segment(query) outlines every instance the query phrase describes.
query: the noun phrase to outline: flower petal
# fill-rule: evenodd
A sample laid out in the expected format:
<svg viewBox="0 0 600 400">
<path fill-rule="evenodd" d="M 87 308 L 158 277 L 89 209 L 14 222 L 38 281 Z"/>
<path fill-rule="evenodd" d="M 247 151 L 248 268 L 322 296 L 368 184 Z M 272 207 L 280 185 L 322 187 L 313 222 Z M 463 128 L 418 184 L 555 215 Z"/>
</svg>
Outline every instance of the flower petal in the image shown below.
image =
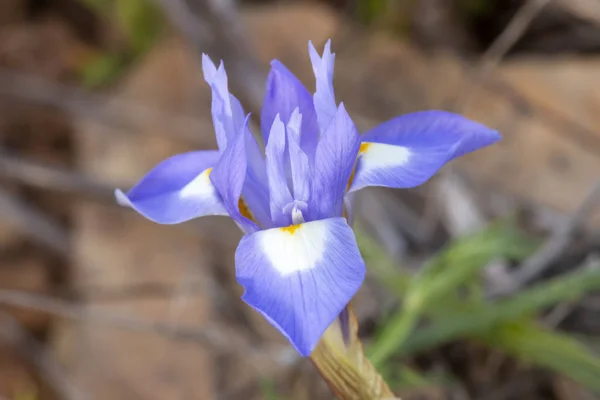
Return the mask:
<svg viewBox="0 0 600 400">
<path fill-rule="evenodd" d="M 316 154 L 312 189 L 309 210 L 309 219 L 311 220 L 342 216 L 343 198 L 347 188 L 348 181 L 352 173 L 360 145 L 360 135 L 346 111 L 342 102 L 332 121 L 319 142 Z"/>
<path fill-rule="evenodd" d="M 247 170 L 246 140 L 248 116 L 244 126 L 237 136 L 231 138 L 210 176 L 211 181 L 223 199 L 223 204 L 228 213 L 241 228 L 244 232 L 249 233 L 256 232 L 259 228 L 256 223 L 246 216 L 240 211 L 240 200 L 243 188 L 246 180 Z"/>
<path fill-rule="evenodd" d="M 267 80 L 266 90 L 261 117 L 261 128 L 265 143 L 268 143 L 271 128 L 276 115 L 278 114 L 283 122 L 287 123 L 294 109 L 298 107 L 303 119 L 301 137 L 301 148 L 311 157 L 313 158 L 319 136 L 319 130 L 312 97 L 304 86 L 282 63 L 277 60 L 273 60 L 271 64 L 272 67 Z"/>
<path fill-rule="evenodd" d="M 114 191 L 119 204 L 130 207 L 152 221 L 162 224 L 175 224 L 206 215 L 228 215 L 221 198 L 213 186 L 209 177 L 212 168 L 217 162 L 219 158 L 219 151 L 196 151 L 176 155 L 161 162 L 145 176 L 126 194 L 119 190 Z"/>
<path fill-rule="evenodd" d="M 494 143 L 502 138 L 499 133 L 480 124 L 453 113 L 442 111 L 424 111 L 401 116 L 385 122 L 372 130 L 364 134 L 353 180 L 349 191 L 354 191 L 367 186 L 381 186 L 399 188 L 408 188 L 417 186 L 425 182 L 450 160 Z"/>
<path fill-rule="evenodd" d="M 266 146 L 266 159 L 268 183 L 269 187 L 271 217 L 276 226 L 286 226 L 291 224 L 291 215 L 285 215 L 283 211 L 286 205 L 290 204 L 293 200 L 287 181 L 285 169 L 286 161 L 285 157 L 286 153 L 286 134 L 285 127 L 278 114 L 271 127 L 269 141 Z"/>
<path fill-rule="evenodd" d="M 300 132 L 302 124 L 302 117 L 297 107 L 292 114 L 288 123 L 287 128 L 288 149 L 289 153 L 291 174 L 293 185 L 293 195 L 294 199 L 303 202 L 308 202 L 310 191 L 310 170 L 309 161 L 307 156 L 300 146 Z"/>
<path fill-rule="evenodd" d="M 263 229 L 270 228 L 274 226 L 271 219 L 267 173 L 265 159 L 254 137 L 247 127 L 245 131 L 246 140 L 245 141 L 247 160 L 248 165 L 246 179 L 242 192 L 242 196 L 250 209 L 250 212 Z"/>
<path fill-rule="evenodd" d="M 227 75 L 222 61 L 217 69 L 209 57 L 205 53 L 202 56 L 202 63 L 204 78 L 212 90 L 212 101 L 211 110 L 218 146 L 222 152 L 227 146 L 227 141 L 236 136 L 241 130 L 244 123 L 245 117 L 243 109 L 237 99 L 229 93 Z"/>
<path fill-rule="evenodd" d="M 314 105 L 317 115 L 319 126 L 322 133 L 326 130 L 329 124 L 334 117 L 337 110 L 335 99 L 333 84 L 333 76 L 334 70 L 335 54 L 331 52 L 331 40 L 328 40 L 325 45 L 322 57 L 318 54 L 311 40 L 309 43 L 309 53 L 316 81 L 316 91 L 314 95 Z"/>
<path fill-rule="evenodd" d="M 304 356 L 310 355 L 323 333 L 349 302 L 361 285 L 365 274 L 365 266 L 358 249 L 354 235 L 351 229 L 343 218 L 334 218 L 281 228 L 277 228 L 259 232 L 243 237 L 235 255 L 237 280 L 246 289 L 242 299 L 268 319 L 295 347 Z"/>
</svg>

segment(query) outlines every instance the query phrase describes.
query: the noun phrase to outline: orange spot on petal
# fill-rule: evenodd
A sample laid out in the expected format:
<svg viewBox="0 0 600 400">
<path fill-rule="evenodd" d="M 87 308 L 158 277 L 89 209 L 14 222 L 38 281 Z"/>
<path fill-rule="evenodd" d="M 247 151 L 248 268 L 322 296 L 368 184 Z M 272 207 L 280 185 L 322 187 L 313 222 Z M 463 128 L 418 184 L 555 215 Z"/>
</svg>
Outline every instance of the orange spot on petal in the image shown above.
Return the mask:
<svg viewBox="0 0 600 400">
<path fill-rule="evenodd" d="M 350 188 L 354 179 L 356 171 L 356 162 L 353 168 L 350 176 L 346 187 L 346 191 L 348 191 Z"/>
<path fill-rule="evenodd" d="M 291 225 L 286 227 L 280 228 L 281 230 L 288 233 L 292 235 L 299 229 L 301 225 Z"/>
<path fill-rule="evenodd" d="M 368 151 L 368 150 L 372 143 L 364 142 L 360 144 L 359 154 L 362 154 Z"/>
<path fill-rule="evenodd" d="M 368 150 L 371 145 L 371 143 L 366 142 L 362 142 L 360 146 L 357 158 L 362 154 L 363 154 L 368 151 Z M 355 161 L 355 164 L 353 168 L 346 187 L 347 192 L 350 188 L 353 182 L 355 176 L 357 164 Z"/>
<path fill-rule="evenodd" d="M 255 222 L 256 222 L 250 210 L 243 199 L 240 197 L 238 201 L 238 208 L 242 216 L 243 216 Z"/>
</svg>

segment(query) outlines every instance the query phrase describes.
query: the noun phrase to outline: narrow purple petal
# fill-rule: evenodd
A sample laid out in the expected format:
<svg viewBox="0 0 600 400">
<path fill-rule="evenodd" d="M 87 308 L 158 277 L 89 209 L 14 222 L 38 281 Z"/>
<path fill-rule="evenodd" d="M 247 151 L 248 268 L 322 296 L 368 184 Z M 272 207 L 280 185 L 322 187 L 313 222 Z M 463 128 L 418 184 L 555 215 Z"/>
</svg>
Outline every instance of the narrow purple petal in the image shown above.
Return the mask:
<svg viewBox="0 0 600 400">
<path fill-rule="evenodd" d="M 453 113 L 441 111 L 424 111 L 398 117 L 384 123 L 363 135 L 360 154 L 357 161 L 355 175 L 349 191 L 354 191 L 367 186 L 381 186 L 399 188 L 408 188 L 417 186 L 425 182 L 450 160 L 494 143 L 502 138 L 499 133 L 480 124 Z"/>
<path fill-rule="evenodd" d="M 243 189 L 242 195 L 256 220 L 260 225 L 262 229 L 274 227 L 271 219 L 269 195 L 268 182 L 265 160 L 255 138 L 247 127 L 245 130 L 246 139 L 245 143 L 246 147 L 247 163 L 248 163 L 246 179 Z"/>
<path fill-rule="evenodd" d="M 335 99 L 333 84 L 333 76 L 334 70 L 335 54 L 331 52 L 331 40 L 328 40 L 325 45 L 322 57 L 318 54 L 311 40 L 309 43 L 309 53 L 316 81 L 316 91 L 314 95 L 314 104 L 317 115 L 320 131 L 325 132 L 329 124 L 334 117 L 337 110 Z"/>
<path fill-rule="evenodd" d="M 222 197 L 224 206 L 229 214 L 242 229 L 246 233 L 256 232 L 259 228 L 256 223 L 244 215 L 240 212 L 239 203 L 246 178 L 247 170 L 246 139 L 246 126 L 244 126 L 238 135 L 231 138 L 219 161 L 211 173 L 210 178 L 214 186 Z"/>
<path fill-rule="evenodd" d="M 114 193 L 120 205 L 131 207 L 145 217 L 160 224 L 175 224 L 206 215 L 228 215 L 219 195 L 210 181 L 209 176 L 212 167 L 216 165 L 219 158 L 219 151 L 194 151 L 173 156 L 161 162 L 145 176 L 126 194 L 119 190 Z"/>
<path fill-rule="evenodd" d="M 265 143 L 268 143 L 271 128 L 276 115 L 278 114 L 283 122 L 287 123 L 294 109 L 298 108 L 303 117 L 301 137 L 301 147 L 311 158 L 314 154 L 319 136 L 319 130 L 316 113 L 314 108 L 312 96 L 300 81 L 281 63 L 277 60 L 273 60 L 271 64 L 272 67 L 267 80 L 266 90 L 261 117 L 261 128 Z"/>
<path fill-rule="evenodd" d="M 356 159 L 360 145 L 360 135 L 351 119 L 347 113 L 342 102 L 339 107 L 337 113 L 319 142 L 316 153 L 309 213 L 310 220 L 342 216 L 343 199 Z"/>
<path fill-rule="evenodd" d="M 293 195 L 294 199 L 303 202 L 308 202 L 310 191 L 310 170 L 308 157 L 300 147 L 300 134 L 302 123 L 302 117 L 297 107 L 290 118 L 287 128 L 288 148 L 290 160 L 291 173 L 293 185 Z"/>
<path fill-rule="evenodd" d="M 228 140 L 230 140 L 240 132 L 244 124 L 245 116 L 243 109 L 237 99 L 229 93 L 227 75 L 222 61 L 217 69 L 209 57 L 205 53 L 202 56 L 202 63 L 204 78 L 210 87 L 212 92 L 212 101 L 211 110 L 218 146 L 222 152 L 226 147 Z"/>
<path fill-rule="evenodd" d="M 284 335 L 295 347 L 302 356 L 309 356 L 324 332 L 350 301 L 363 282 L 365 271 L 365 266 L 358 249 L 354 235 L 351 229 L 342 217 L 323 220 L 310 222 L 291 227 L 270 229 L 245 236 L 240 243 L 235 255 L 237 280 L 246 289 L 242 299 L 258 311 Z"/>
<path fill-rule="evenodd" d="M 291 224 L 291 215 L 283 213 L 283 211 L 286 205 L 292 203 L 293 199 L 288 186 L 285 169 L 286 161 L 286 136 L 285 127 L 278 114 L 272 125 L 270 132 L 269 141 L 266 146 L 266 164 L 270 198 L 270 207 L 272 219 L 276 226 L 285 226 Z"/>
</svg>

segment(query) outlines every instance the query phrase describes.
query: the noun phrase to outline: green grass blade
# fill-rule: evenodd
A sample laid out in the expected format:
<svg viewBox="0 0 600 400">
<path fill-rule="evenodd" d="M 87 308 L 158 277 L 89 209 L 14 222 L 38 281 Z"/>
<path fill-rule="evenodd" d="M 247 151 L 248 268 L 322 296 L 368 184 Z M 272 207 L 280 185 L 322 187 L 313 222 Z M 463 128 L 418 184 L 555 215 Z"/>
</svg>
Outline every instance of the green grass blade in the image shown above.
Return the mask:
<svg viewBox="0 0 600 400">
<path fill-rule="evenodd" d="M 562 302 L 576 299 L 588 292 L 600 288 L 600 265 L 599 267 L 580 270 L 540 284 L 509 299 L 489 305 L 468 303 L 459 304 L 448 302 L 446 308 L 432 316 L 432 323 L 427 327 L 419 330 L 418 333 L 409 337 L 402 349 L 402 354 L 406 355 L 428 349 L 461 337 L 468 337 L 486 330 L 491 330 L 500 324 L 513 321 L 533 314 L 546 307 Z"/>
<path fill-rule="evenodd" d="M 583 385 L 596 393 L 600 393 L 600 358 L 594 356 L 590 350 L 577 341 L 565 335 L 544 329 L 531 322 L 516 322 L 511 324 L 507 324 L 483 335 L 479 339 L 488 345 L 502 350 L 526 362 L 545 367 L 560 373 Z"/>
<path fill-rule="evenodd" d="M 510 223 L 503 222 L 494 224 L 487 229 L 474 235 L 463 238 L 455 242 L 445 250 L 428 262 L 419 275 L 412 279 L 405 295 L 402 309 L 392 316 L 385 324 L 382 330 L 370 348 L 368 353 L 371 360 L 376 366 L 380 366 L 390 357 L 397 352 L 409 335 L 424 310 L 432 306 L 442 297 L 447 301 L 453 300 L 457 288 L 472 279 L 480 269 L 496 257 L 523 258 L 535 249 L 530 240 L 526 240 Z"/>
</svg>

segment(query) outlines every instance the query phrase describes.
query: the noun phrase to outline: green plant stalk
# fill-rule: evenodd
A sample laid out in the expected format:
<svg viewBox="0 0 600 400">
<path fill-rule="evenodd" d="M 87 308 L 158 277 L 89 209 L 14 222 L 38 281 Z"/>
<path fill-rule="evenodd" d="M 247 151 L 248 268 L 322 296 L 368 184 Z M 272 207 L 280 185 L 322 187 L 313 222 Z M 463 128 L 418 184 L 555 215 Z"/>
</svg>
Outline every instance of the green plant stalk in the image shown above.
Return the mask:
<svg viewBox="0 0 600 400">
<path fill-rule="evenodd" d="M 376 367 L 381 367 L 390 354 L 396 350 L 398 343 L 403 343 L 407 340 L 417 321 L 420 313 L 418 308 L 409 309 L 405 308 L 402 312 L 397 314 L 389 320 L 387 324 L 390 328 L 383 331 L 381 335 L 369 350 L 369 358 Z"/>
<path fill-rule="evenodd" d="M 392 400 L 396 398 L 383 378 L 365 355 L 360 341 L 358 337 L 358 322 L 349 305 L 345 311 L 347 319 L 340 317 L 328 328 L 310 357 L 317 370 L 335 395 L 341 400 Z"/>
<path fill-rule="evenodd" d="M 571 378 L 596 393 L 600 393 L 600 360 L 587 348 L 576 340 L 568 336 L 545 329 L 530 321 L 519 321 L 506 324 L 479 336 L 479 340 L 492 347 L 498 348 L 526 362 L 530 362 L 551 369 Z"/>
<path fill-rule="evenodd" d="M 403 347 L 405 341 L 411 338 L 410 333 L 421 315 L 436 309 L 453 309 L 449 305 L 460 302 L 455 289 L 474 279 L 478 271 L 494 258 L 504 256 L 519 258 L 526 256 L 534 249 L 533 243 L 520 236 L 508 222 L 497 223 L 482 231 L 469 237 L 462 238 L 428 261 L 419 274 L 405 286 L 400 287 L 400 294 L 404 296 L 403 309 L 386 322 L 385 327 L 369 349 L 370 358 L 376 366 L 380 366 Z M 377 275 L 387 282 L 394 275 L 392 266 L 385 272 L 376 271 Z M 364 239 L 360 243 L 366 244 L 369 256 L 376 254 L 377 246 Z"/>
<path fill-rule="evenodd" d="M 435 322 L 426 328 L 420 329 L 418 334 L 410 337 L 405 341 L 399 352 L 404 355 L 409 355 L 454 339 L 480 333 L 487 330 L 493 329 L 498 325 L 531 315 L 543 308 L 565 301 L 576 299 L 592 290 L 600 288 L 600 271 L 597 266 L 589 269 L 577 271 L 534 287 L 511 298 L 495 304 L 471 304 L 465 303 L 451 307 L 444 308 L 443 313 L 434 318 Z"/>
</svg>

